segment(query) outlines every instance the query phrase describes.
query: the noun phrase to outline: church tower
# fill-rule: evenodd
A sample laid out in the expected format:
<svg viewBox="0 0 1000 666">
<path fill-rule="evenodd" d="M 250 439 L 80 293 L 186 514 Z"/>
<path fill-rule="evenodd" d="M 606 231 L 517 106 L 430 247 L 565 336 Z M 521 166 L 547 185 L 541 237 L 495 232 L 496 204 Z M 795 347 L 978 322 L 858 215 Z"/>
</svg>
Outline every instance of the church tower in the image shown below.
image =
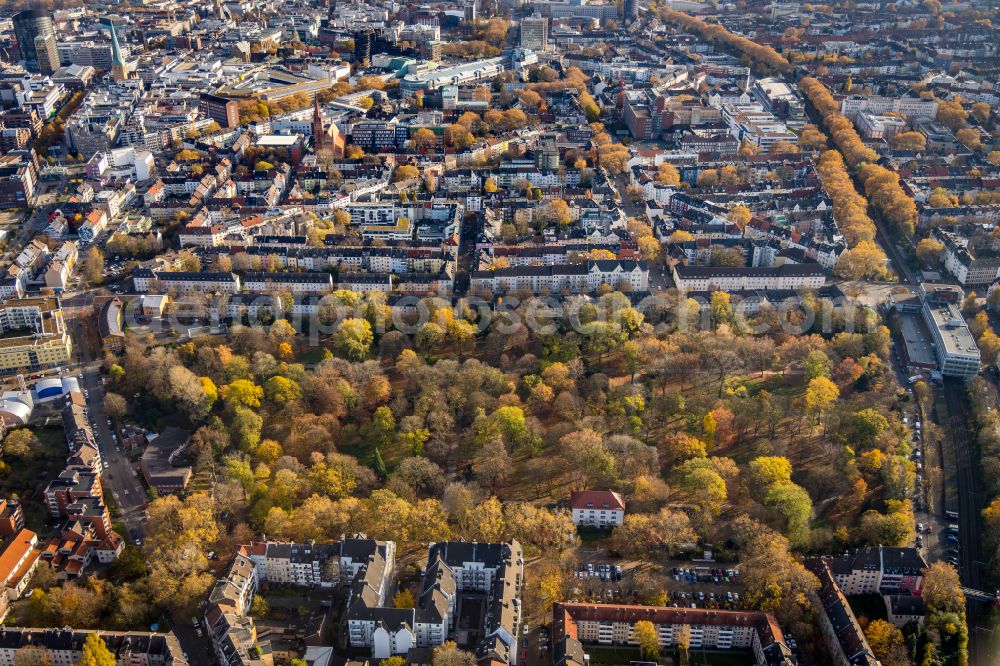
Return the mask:
<svg viewBox="0 0 1000 666">
<path fill-rule="evenodd" d="M 312 132 L 314 148 L 316 152 L 330 148 L 328 135 L 325 132 L 318 98 L 314 98 L 314 115 L 312 121 Z"/>
<path fill-rule="evenodd" d="M 111 71 L 113 80 L 117 83 L 129 79 L 127 66 L 124 61 L 121 52 L 114 23 L 110 20 L 109 25 L 112 47 L 112 67 Z"/>
</svg>

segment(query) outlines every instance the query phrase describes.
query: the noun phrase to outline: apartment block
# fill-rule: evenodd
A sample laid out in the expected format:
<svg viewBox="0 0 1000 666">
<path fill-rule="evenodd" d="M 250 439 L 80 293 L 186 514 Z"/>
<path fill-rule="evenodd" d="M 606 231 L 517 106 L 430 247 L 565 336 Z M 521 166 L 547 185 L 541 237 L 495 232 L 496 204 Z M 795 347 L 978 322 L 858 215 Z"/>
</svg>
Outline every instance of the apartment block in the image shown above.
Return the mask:
<svg viewBox="0 0 1000 666">
<path fill-rule="evenodd" d="M 825 283 L 825 272 L 819 264 L 784 264 L 774 267 L 729 267 L 695 266 L 675 264 L 673 268 L 674 284 L 680 292 L 725 290 L 726 291 L 777 290 L 820 289 Z"/>
<path fill-rule="evenodd" d="M 773 615 L 761 612 L 655 607 L 632 605 L 573 603 L 554 603 L 553 608 L 553 640 L 557 643 L 569 639 L 586 645 L 605 646 L 636 646 L 635 624 L 640 621 L 650 621 L 654 626 L 660 646 L 664 648 L 677 647 L 683 635 L 688 642 L 690 649 L 738 650 L 752 652 L 756 664 L 763 666 L 793 666 L 795 661 L 787 645 L 782 631 Z"/>
<path fill-rule="evenodd" d="M 71 360 L 72 343 L 62 317 L 61 306 L 57 298 L 23 298 L 0 302 L 0 334 L 5 335 L 0 341 L 0 373 L 11 373 L 63 366 Z"/>
</svg>

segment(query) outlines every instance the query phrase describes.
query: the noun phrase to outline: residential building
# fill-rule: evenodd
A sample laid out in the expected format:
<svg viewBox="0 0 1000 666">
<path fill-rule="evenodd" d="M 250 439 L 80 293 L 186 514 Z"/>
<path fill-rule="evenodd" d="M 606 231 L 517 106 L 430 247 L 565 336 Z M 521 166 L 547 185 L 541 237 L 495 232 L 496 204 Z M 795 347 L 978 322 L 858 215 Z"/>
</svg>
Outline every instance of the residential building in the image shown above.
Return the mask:
<svg viewBox="0 0 1000 666">
<path fill-rule="evenodd" d="M 933 227 L 931 232 L 933 237 L 944 245 L 944 254 L 943 258 L 945 270 L 954 277 L 962 286 L 973 285 L 980 286 L 993 284 L 1000 276 L 1000 253 L 988 248 L 978 250 L 972 246 L 969 239 L 959 234 L 948 231 L 940 227 Z"/>
<path fill-rule="evenodd" d="M 906 129 L 906 121 L 899 117 L 876 114 L 868 112 L 859 112 L 855 123 L 859 133 L 865 138 L 879 140 L 888 140 Z"/>
<path fill-rule="evenodd" d="M 62 366 L 70 362 L 72 355 L 72 342 L 63 321 L 60 303 L 57 298 L 25 298 L 0 301 L 0 334 L 5 335 L 0 341 L 0 373 L 22 372 Z"/>
<path fill-rule="evenodd" d="M 0 589 L 4 590 L 7 597 L 12 601 L 17 599 L 24 593 L 37 566 L 40 553 L 37 547 L 38 539 L 36 533 L 23 527 L 16 534 L 5 541 L 0 552 Z"/>
<path fill-rule="evenodd" d="M 119 298 L 115 297 L 106 301 L 100 308 L 97 320 L 100 339 L 105 350 L 114 353 L 121 353 L 125 347 L 125 335 L 123 325 L 123 303 Z"/>
<path fill-rule="evenodd" d="M 673 268 L 673 276 L 675 285 L 680 292 L 719 290 L 727 291 L 820 289 L 825 283 L 825 272 L 819 264 L 786 264 L 773 267 L 729 267 L 695 266 L 675 264 Z"/>
<path fill-rule="evenodd" d="M 219 293 L 234 294 L 240 292 L 240 279 L 235 273 L 221 273 L 205 272 L 201 273 L 160 271 L 155 273 L 147 269 L 136 269 L 133 273 L 134 288 L 137 292 L 147 293 L 155 284 L 160 291 L 183 293 Z"/>
<path fill-rule="evenodd" d="M 592 527 L 603 529 L 611 528 L 623 524 L 625 511 L 625 502 L 623 497 L 619 492 L 609 491 L 578 491 L 571 494 L 570 502 L 572 511 L 572 518 L 574 525 Z"/>
<path fill-rule="evenodd" d="M 40 629 L 2 626 L 0 630 L 0 664 L 7 666 L 16 663 L 15 655 L 21 648 L 34 647 L 43 648 L 54 666 L 66 666 L 79 663 L 82 658 L 82 649 L 88 635 L 96 632 L 92 630 L 62 628 Z M 186 666 L 187 662 L 179 642 L 173 633 L 122 632 L 96 630 L 113 656 L 115 655 L 118 666 Z"/>
<path fill-rule="evenodd" d="M 25 159 L 22 155 L 15 153 L 10 153 L 0 157 L 0 209 L 7 208 L 27 208 L 33 204 L 38 183 L 38 173 L 34 161 Z"/>
<path fill-rule="evenodd" d="M 242 291 L 256 293 L 290 292 L 294 295 L 327 293 L 333 290 L 333 278 L 331 274 L 327 273 L 293 272 L 263 272 L 259 273 L 250 272 L 243 274 L 241 279 Z"/>
<path fill-rule="evenodd" d="M 886 607 L 888 621 L 901 629 L 912 622 L 916 625 L 923 625 L 926 614 L 925 602 L 922 596 L 901 594 L 899 595 L 887 595 L 883 597 Z"/>
<path fill-rule="evenodd" d="M 81 499 L 103 496 L 99 473 L 86 466 L 69 466 L 60 473 L 58 477 L 50 482 L 46 488 L 45 493 L 46 503 L 52 517 L 67 516 L 66 507 Z"/>
<path fill-rule="evenodd" d="M 918 595 L 922 592 L 923 570 L 927 568 L 927 563 L 917 549 L 909 547 L 896 548 L 884 547 L 861 547 L 835 558 L 827 558 L 830 570 L 839 588 L 848 596 L 871 594 L 895 594 L 906 593 Z"/>
<path fill-rule="evenodd" d="M 889 113 L 895 113 L 900 114 L 911 120 L 919 118 L 933 119 L 937 116 L 938 102 L 933 99 L 851 95 L 846 97 L 841 100 L 840 112 L 852 120 L 856 122 L 858 114 L 865 112 L 876 115 L 885 115 Z"/>
<path fill-rule="evenodd" d="M 709 649 L 746 651 L 752 653 L 755 664 L 762 666 L 792 666 L 796 663 L 774 616 L 763 612 L 659 607 L 613 604 L 569 603 L 553 603 L 553 639 L 556 644 L 568 638 L 587 646 L 638 646 L 634 625 L 640 621 L 648 621 L 654 625 L 659 645 L 663 648 L 675 648 L 683 638 L 691 650 Z M 564 659 L 564 663 L 578 665 L 574 659 Z"/>
<path fill-rule="evenodd" d="M 822 635 L 826 644 L 827 652 L 833 659 L 832 666 L 880 666 L 850 605 L 831 572 L 831 567 L 824 558 L 815 558 L 807 561 L 806 566 L 819 578 L 820 586 L 816 600 L 818 618 Z"/>
<path fill-rule="evenodd" d="M 208 93 L 203 93 L 199 98 L 199 111 L 216 122 L 223 128 L 231 128 L 236 127 L 240 124 L 238 102 L 236 99 L 231 99 Z"/>
<path fill-rule="evenodd" d="M 152 153 L 144 149 L 130 146 L 95 153 L 86 165 L 87 177 L 96 180 L 112 178 L 129 178 L 140 183 L 154 177 L 155 163 Z"/>
<path fill-rule="evenodd" d="M 644 261 L 624 260 L 598 260 L 585 263 L 549 266 L 519 266 L 483 271 L 473 271 L 471 279 L 471 292 L 478 294 L 502 294 L 521 291 L 537 294 L 545 292 L 554 294 L 565 291 L 571 293 L 594 293 L 602 285 L 608 285 L 614 289 L 621 288 L 634 293 L 649 291 L 648 268 Z"/>
</svg>

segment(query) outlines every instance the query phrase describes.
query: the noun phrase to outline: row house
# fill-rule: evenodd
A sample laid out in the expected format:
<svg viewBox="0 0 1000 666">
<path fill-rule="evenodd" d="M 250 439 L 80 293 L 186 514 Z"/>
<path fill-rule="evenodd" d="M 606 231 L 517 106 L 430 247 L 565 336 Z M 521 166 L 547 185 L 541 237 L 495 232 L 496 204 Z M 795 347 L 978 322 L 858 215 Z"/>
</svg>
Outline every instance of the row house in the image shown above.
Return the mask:
<svg viewBox="0 0 1000 666">
<path fill-rule="evenodd" d="M 160 271 L 154 272 L 148 269 L 135 269 L 132 274 L 135 291 L 143 294 L 153 291 L 161 291 L 185 293 L 221 293 L 234 294 L 240 292 L 240 277 L 233 273 L 221 272 L 178 272 Z M 159 288 L 155 290 L 151 289 L 155 284 Z"/>
<path fill-rule="evenodd" d="M 819 626 L 827 649 L 827 654 L 834 658 L 832 663 L 838 666 L 879 666 L 880 662 L 876 658 L 868 642 L 864 632 L 836 578 L 828 561 L 823 558 L 814 558 L 806 561 L 806 565 L 820 581 L 820 587 L 817 593 Z"/>
<path fill-rule="evenodd" d="M 14 627 L 0 627 L 0 663 L 6 666 L 16 663 L 25 649 L 37 648 L 43 650 L 46 658 L 55 666 L 65 666 L 80 663 L 83 658 L 83 648 L 89 634 L 97 633 L 120 666 L 186 666 L 188 662 L 174 633 L 124 632 L 62 628 L 41 629 Z"/>
<path fill-rule="evenodd" d="M 253 272 L 244 273 L 241 279 L 242 290 L 253 293 L 290 292 L 294 295 L 327 293 L 333 290 L 333 276 L 327 273 L 291 272 L 282 273 L 268 272 L 257 273 Z"/>
<path fill-rule="evenodd" d="M 818 264 L 784 264 L 774 267 L 731 267 L 691 266 L 675 264 L 673 268 L 673 277 L 676 288 L 683 293 L 694 291 L 702 292 L 715 290 L 728 291 L 820 289 L 825 283 L 826 274 Z"/>
<path fill-rule="evenodd" d="M 0 589 L 7 598 L 12 601 L 18 599 L 26 590 L 40 558 L 40 552 L 37 547 L 38 542 L 37 533 L 22 527 L 17 533 L 4 541 L 0 551 Z"/>
<path fill-rule="evenodd" d="M 536 294 L 547 292 L 594 293 L 604 284 L 614 289 L 624 288 L 632 292 L 644 292 L 649 290 L 648 267 L 644 261 L 597 260 L 580 264 L 548 266 L 524 266 L 473 272 L 471 278 L 471 291 L 478 294 L 496 294 L 526 291 Z"/>
<path fill-rule="evenodd" d="M 553 640 L 557 645 L 566 641 L 573 641 L 584 645 L 613 646 L 637 646 L 639 641 L 635 627 L 638 622 L 647 621 L 653 624 L 660 647 L 675 650 L 683 641 L 692 650 L 707 649 L 748 651 L 753 654 L 755 664 L 763 666 L 793 666 L 796 662 L 781 629 L 773 615 L 765 612 L 655 607 L 617 604 L 561 603 L 553 604 Z"/>
</svg>

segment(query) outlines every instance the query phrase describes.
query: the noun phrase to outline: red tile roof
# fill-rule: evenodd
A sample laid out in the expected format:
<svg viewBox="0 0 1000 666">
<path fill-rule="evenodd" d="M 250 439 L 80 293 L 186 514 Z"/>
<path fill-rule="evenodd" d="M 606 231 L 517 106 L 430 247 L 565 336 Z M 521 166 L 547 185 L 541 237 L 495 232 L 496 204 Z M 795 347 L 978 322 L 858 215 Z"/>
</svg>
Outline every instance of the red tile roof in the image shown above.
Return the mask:
<svg viewBox="0 0 1000 666">
<path fill-rule="evenodd" d="M 615 510 L 625 510 L 625 502 L 623 496 L 619 493 L 609 490 L 607 491 L 585 491 L 573 492 L 571 495 L 571 505 L 573 509 L 595 508 L 599 508 Z"/>
</svg>

